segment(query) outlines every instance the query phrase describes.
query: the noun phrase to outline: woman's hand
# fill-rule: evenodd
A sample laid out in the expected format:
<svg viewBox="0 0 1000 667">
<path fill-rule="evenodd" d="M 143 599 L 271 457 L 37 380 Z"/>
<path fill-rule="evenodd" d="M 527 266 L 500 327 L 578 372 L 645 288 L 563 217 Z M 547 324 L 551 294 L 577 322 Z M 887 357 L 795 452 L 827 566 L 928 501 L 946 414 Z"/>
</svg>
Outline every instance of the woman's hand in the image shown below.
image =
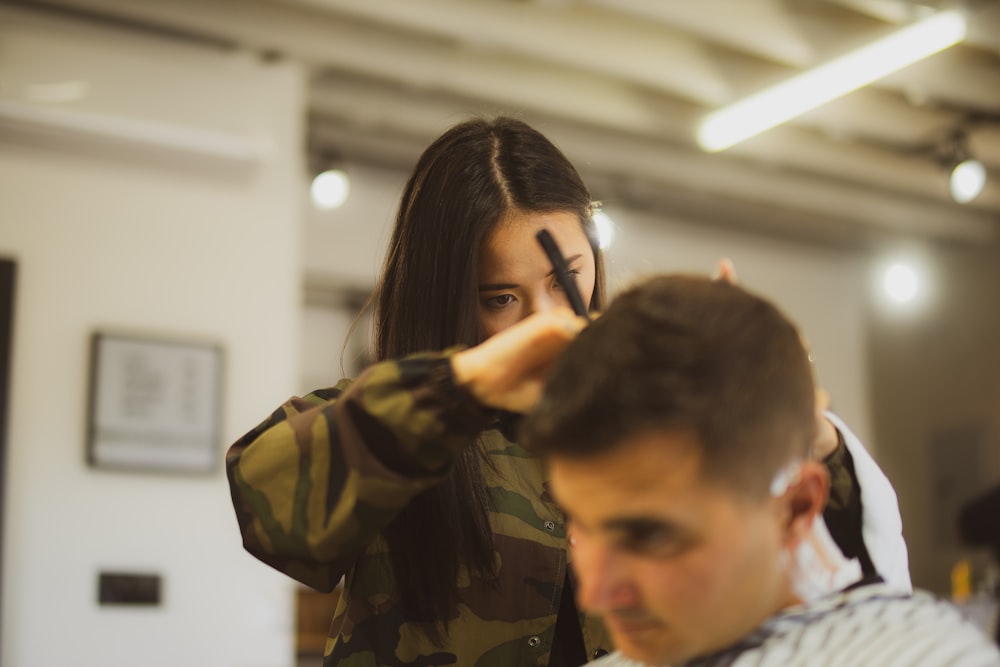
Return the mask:
<svg viewBox="0 0 1000 667">
<path fill-rule="evenodd" d="M 735 266 L 730 258 L 721 258 L 716 270 L 715 279 L 735 285 L 738 283 Z"/>
<path fill-rule="evenodd" d="M 575 315 L 568 309 L 561 308 L 541 313 L 537 313 L 502 331 L 476 346 L 458 353 L 452 357 L 452 368 L 456 382 L 472 394 L 481 405 L 522 413 L 529 411 L 538 401 L 552 364 L 565 347 L 587 325 L 587 320 Z"/>
</svg>

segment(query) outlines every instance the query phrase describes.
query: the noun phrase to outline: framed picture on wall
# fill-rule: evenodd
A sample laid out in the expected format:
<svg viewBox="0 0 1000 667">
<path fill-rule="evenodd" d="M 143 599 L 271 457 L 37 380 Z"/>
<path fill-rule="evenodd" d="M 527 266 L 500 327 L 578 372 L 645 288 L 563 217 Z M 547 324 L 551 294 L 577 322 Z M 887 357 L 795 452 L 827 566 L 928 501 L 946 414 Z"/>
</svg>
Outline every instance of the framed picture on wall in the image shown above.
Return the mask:
<svg viewBox="0 0 1000 667">
<path fill-rule="evenodd" d="M 218 344 L 142 337 L 102 332 L 93 335 L 91 342 L 91 384 L 89 397 L 87 451 L 88 462 L 97 467 L 176 472 L 212 472 L 221 461 L 220 430 L 222 397 L 223 351 Z"/>
</svg>

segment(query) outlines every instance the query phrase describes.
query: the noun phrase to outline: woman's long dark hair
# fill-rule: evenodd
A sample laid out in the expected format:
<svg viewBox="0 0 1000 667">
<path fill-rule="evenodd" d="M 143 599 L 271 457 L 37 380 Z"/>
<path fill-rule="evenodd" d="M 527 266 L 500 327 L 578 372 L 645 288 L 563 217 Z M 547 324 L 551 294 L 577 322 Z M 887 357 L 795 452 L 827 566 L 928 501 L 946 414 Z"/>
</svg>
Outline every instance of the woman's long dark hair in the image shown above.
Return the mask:
<svg viewBox="0 0 1000 667">
<path fill-rule="evenodd" d="M 415 352 L 440 350 L 459 344 L 471 346 L 481 342 L 478 308 L 478 270 L 481 244 L 495 224 L 509 213 L 570 212 L 577 215 L 593 246 L 597 270 L 591 308 L 600 308 L 604 290 L 604 271 L 591 216 L 591 195 L 571 163 L 548 139 L 522 121 L 502 116 L 491 120 L 474 118 L 451 128 L 424 151 L 404 188 L 382 275 L 374 296 L 375 307 L 374 360 L 395 359 Z M 488 519 L 489 501 L 483 477 L 484 453 L 480 445 L 467 448 L 443 483 L 415 497 L 386 530 L 400 602 L 408 619 L 432 624 L 427 633 L 437 640 L 456 610 L 457 578 L 461 565 L 488 579 L 494 572 L 494 542 Z"/>
</svg>

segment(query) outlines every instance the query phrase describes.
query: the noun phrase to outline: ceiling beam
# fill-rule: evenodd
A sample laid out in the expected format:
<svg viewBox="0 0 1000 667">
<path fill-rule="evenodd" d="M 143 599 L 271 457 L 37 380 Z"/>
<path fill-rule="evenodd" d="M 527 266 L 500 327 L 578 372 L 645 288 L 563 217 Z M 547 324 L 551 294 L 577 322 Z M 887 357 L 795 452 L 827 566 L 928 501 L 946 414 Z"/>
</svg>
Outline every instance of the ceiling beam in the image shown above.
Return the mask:
<svg viewBox="0 0 1000 667">
<path fill-rule="evenodd" d="M 997 185 L 991 184 L 975 207 L 958 207 L 947 200 L 942 175 L 929 157 L 830 138 L 790 126 L 778 128 L 730 154 L 708 157 L 693 148 L 693 129 L 702 107 L 622 80 L 557 63 L 501 54 L 495 49 L 473 49 L 456 40 L 376 26 L 371 18 L 303 8 L 300 2 L 338 4 L 347 0 L 240 1 L 236 12 L 232 1 L 194 0 L 60 0 L 64 5 L 227 41 L 259 52 L 284 54 L 328 73 L 316 77 L 310 104 L 315 115 L 334 118 L 345 127 L 358 127 L 370 134 L 409 135 L 431 138 L 468 112 L 522 112 L 539 118 L 558 119 L 581 143 L 599 145 L 604 172 L 685 188 L 700 189 L 739 201 L 751 201 L 827 215 L 872 227 L 971 240 L 988 238 L 993 232 L 1000 203 Z M 925 142 L 953 121 L 949 112 L 910 110 L 899 96 L 881 91 L 863 91 L 865 104 L 845 100 L 825 132 L 837 138 L 837 123 L 851 122 L 875 135 L 889 117 Z M 983 130 L 972 144 L 988 162 L 1000 163 L 1000 140 Z M 806 202 L 806 192 L 815 197 L 816 205 Z M 450 7 L 451 0 L 434 0 Z"/>
<path fill-rule="evenodd" d="M 592 73 L 598 73 L 618 80 L 669 92 L 682 99 L 708 106 L 723 104 L 734 96 L 734 91 L 701 42 L 686 34 L 614 13 L 579 5 L 552 7 L 530 3 L 496 2 L 469 2 L 465 0 L 379 0 L 375 2 L 359 2 L 355 0 L 281 0 L 288 4 L 311 7 L 467 45 L 468 50 L 530 58 Z"/>
<path fill-rule="evenodd" d="M 817 62 L 818 54 L 815 46 L 800 28 L 786 3 L 776 0 L 762 0 L 734 3 L 729 0 L 700 0 L 696 3 L 686 2 L 650 2 L 646 0 L 583 0 L 589 5 L 602 7 L 608 10 L 632 15 L 643 20 L 653 21 L 728 47 L 771 61 L 795 68 L 806 67 Z"/>
<path fill-rule="evenodd" d="M 766 169 L 758 162 L 727 155 L 707 155 L 692 148 L 560 121 L 540 114 L 526 114 L 527 120 L 536 120 L 539 127 L 559 145 L 582 171 L 620 180 L 634 180 L 659 183 L 666 187 L 703 192 L 731 200 L 798 210 L 805 225 L 811 215 L 887 231 L 980 243 L 994 237 L 1000 224 L 997 214 L 908 194 L 895 193 L 865 185 L 826 178 L 796 170 Z M 329 119 L 329 126 L 345 128 L 357 144 L 365 133 L 377 136 L 386 131 L 395 136 L 413 137 L 412 144 L 429 143 L 446 125 L 455 122 L 460 102 L 425 100 L 417 104 L 412 93 L 389 87 L 356 86 L 346 81 L 336 90 L 324 88 L 313 92 L 314 112 Z"/>
<path fill-rule="evenodd" d="M 655 135 L 680 141 L 693 141 L 694 125 L 706 108 L 671 97 L 671 91 L 631 86 L 628 81 L 551 62 L 501 54 L 489 49 L 471 49 L 457 41 L 413 33 L 386 31 L 369 23 L 357 24 L 350 16 L 302 9 L 302 4 L 348 6 L 370 18 L 398 0 L 362 4 L 346 0 L 242 1 L 239 12 L 233 12 L 232 2 L 180 0 L 148 0 L 138 3 L 127 0 L 60 0 L 65 4 L 223 37 L 255 49 L 284 53 L 313 64 L 396 82 L 401 85 L 481 97 L 484 101 L 530 108 L 544 106 L 547 112 L 622 130 Z M 887 148 L 902 147 L 911 152 L 941 139 L 962 119 L 957 113 L 932 107 L 916 108 L 897 93 L 867 88 L 798 119 L 797 124 L 814 127 L 832 137 L 888 142 Z M 964 97 L 987 94 L 975 78 L 956 85 Z M 993 152 L 988 141 L 982 160 L 1000 166 L 1000 152 Z M 681 63 L 655 63 L 659 69 L 677 68 Z M 1000 79 L 996 80 L 995 95 L 1000 96 Z M 603 48 L 587 47 L 592 52 L 605 53 Z M 405 2 L 425 8 L 426 4 Z"/>
</svg>

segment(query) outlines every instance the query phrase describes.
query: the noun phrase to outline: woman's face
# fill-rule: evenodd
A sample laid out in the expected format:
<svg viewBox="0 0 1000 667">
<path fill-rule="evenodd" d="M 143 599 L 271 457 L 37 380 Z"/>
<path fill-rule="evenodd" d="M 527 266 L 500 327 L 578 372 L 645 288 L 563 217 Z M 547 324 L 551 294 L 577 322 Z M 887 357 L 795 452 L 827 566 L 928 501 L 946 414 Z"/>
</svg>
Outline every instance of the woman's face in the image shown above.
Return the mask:
<svg viewBox="0 0 1000 667">
<path fill-rule="evenodd" d="M 491 336 L 534 313 L 557 307 L 569 307 L 569 302 L 544 251 L 536 240 L 535 234 L 543 228 L 549 231 L 560 248 L 585 304 L 589 304 L 594 291 L 596 275 L 595 258 L 589 241 L 576 215 L 568 212 L 514 214 L 502 219 L 484 239 L 479 266 L 479 314 L 484 337 Z"/>
</svg>

